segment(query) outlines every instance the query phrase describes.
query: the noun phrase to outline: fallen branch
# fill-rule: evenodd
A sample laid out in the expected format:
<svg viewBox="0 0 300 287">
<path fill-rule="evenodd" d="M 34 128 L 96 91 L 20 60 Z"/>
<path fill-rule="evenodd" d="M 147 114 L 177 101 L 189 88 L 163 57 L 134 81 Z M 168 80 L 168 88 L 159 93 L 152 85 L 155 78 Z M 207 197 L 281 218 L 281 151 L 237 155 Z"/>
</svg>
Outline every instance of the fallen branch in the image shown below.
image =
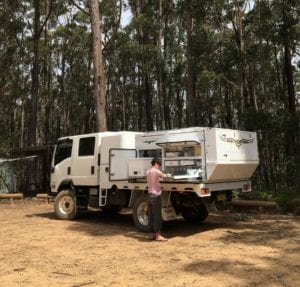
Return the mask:
<svg viewBox="0 0 300 287">
<path fill-rule="evenodd" d="M 244 200 L 234 199 L 231 203 L 232 206 L 241 207 L 255 207 L 272 208 L 278 208 L 278 204 L 276 202 L 268 201 L 249 200 Z"/>
</svg>

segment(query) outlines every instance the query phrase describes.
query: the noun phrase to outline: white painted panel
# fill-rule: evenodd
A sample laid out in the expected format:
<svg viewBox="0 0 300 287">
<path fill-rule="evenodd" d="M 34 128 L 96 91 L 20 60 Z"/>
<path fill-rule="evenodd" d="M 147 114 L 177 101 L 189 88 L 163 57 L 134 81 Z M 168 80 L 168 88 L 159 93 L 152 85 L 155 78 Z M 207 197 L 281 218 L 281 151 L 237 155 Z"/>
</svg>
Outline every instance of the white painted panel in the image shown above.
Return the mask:
<svg viewBox="0 0 300 287">
<path fill-rule="evenodd" d="M 110 171 L 109 175 L 111 181 L 120 180 L 127 180 L 129 176 L 128 162 L 130 158 L 135 158 L 136 156 L 136 150 L 130 149 L 111 149 L 109 153 L 110 159 Z"/>
<path fill-rule="evenodd" d="M 152 158 L 138 158 L 134 159 L 129 159 L 129 177 L 133 178 L 146 177 L 146 170 L 150 168 L 151 166 L 151 162 Z"/>
<path fill-rule="evenodd" d="M 257 138 L 255 132 L 240 131 L 234 130 L 212 128 L 214 129 L 208 129 L 205 134 L 206 169 L 206 179 L 209 181 L 218 180 L 234 180 L 250 178 L 255 170 L 259 162 L 258 155 Z"/>
</svg>

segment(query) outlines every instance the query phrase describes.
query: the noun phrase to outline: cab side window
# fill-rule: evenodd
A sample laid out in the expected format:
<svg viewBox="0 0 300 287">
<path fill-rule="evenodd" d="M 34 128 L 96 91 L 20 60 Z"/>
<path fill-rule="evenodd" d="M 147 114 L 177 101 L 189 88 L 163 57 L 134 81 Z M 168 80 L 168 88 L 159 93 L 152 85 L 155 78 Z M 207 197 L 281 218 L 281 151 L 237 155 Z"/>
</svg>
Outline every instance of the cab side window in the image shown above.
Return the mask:
<svg viewBox="0 0 300 287">
<path fill-rule="evenodd" d="M 79 145 L 78 156 L 87 156 L 94 155 L 95 143 L 95 137 L 87 137 L 85 138 L 81 138 L 79 142 Z"/>
<path fill-rule="evenodd" d="M 59 163 L 67 158 L 71 157 L 73 142 L 73 140 L 69 139 L 65 139 L 58 141 L 55 154 L 54 161 L 54 165 L 58 164 Z"/>
</svg>

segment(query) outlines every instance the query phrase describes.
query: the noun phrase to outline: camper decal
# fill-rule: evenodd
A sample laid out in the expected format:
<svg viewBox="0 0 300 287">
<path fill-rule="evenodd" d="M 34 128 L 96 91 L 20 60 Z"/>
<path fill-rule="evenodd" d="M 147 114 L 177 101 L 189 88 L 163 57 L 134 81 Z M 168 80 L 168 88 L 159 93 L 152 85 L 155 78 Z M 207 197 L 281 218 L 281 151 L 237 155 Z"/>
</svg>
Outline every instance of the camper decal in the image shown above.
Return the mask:
<svg viewBox="0 0 300 287">
<path fill-rule="evenodd" d="M 225 142 L 230 143 L 234 143 L 238 148 L 243 144 L 253 143 L 254 139 L 255 138 L 247 139 L 241 139 L 227 138 L 227 136 L 225 135 L 220 135 L 220 139 Z"/>
</svg>

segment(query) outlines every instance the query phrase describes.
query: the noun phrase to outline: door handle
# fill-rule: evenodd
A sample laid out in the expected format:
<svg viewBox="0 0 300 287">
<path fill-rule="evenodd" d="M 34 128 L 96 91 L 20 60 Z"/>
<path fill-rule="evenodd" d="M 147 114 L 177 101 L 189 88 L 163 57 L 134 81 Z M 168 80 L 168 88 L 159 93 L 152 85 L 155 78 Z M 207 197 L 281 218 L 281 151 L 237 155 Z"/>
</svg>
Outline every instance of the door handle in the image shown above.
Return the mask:
<svg viewBox="0 0 300 287">
<path fill-rule="evenodd" d="M 94 175 L 95 170 L 94 166 L 91 166 L 91 174 Z"/>
<path fill-rule="evenodd" d="M 70 175 L 71 173 L 71 167 L 68 167 L 67 170 L 67 174 Z"/>
</svg>

